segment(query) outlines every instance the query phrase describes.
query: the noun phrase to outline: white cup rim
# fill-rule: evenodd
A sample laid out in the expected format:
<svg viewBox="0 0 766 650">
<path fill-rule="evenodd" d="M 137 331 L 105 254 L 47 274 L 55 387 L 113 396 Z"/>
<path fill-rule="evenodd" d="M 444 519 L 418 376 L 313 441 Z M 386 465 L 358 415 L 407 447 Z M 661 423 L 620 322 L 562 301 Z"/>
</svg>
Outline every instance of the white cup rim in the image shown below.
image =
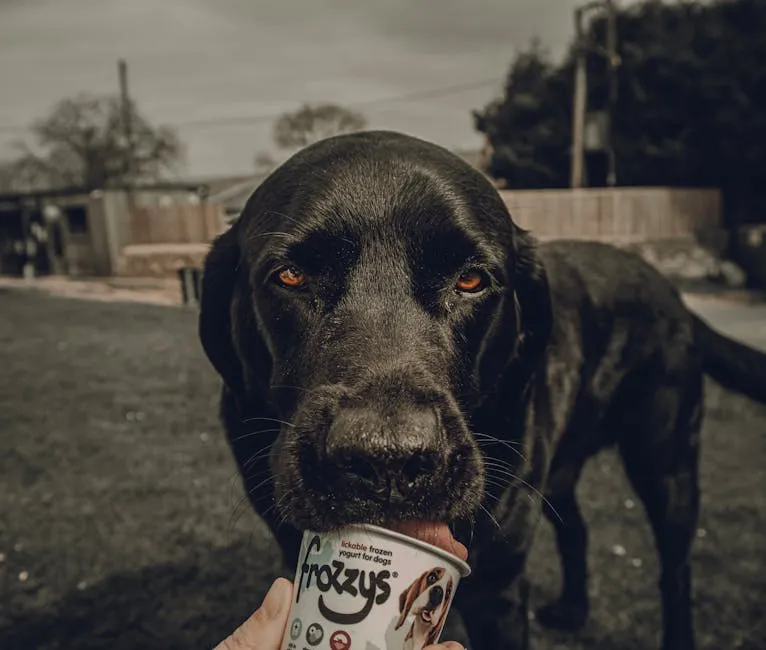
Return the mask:
<svg viewBox="0 0 766 650">
<path fill-rule="evenodd" d="M 395 531 L 375 525 L 369 524 L 352 524 L 345 527 L 347 529 L 366 530 L 381 536 L 384 536 L 409 545 L 417 547 L 432 554 L 439 556 L 454 566 L 459 571 L 461 579 L 470 575 L 471 571 L 470 567 L 466 562 L 454 555 L 434 545 Z"/>
</svg>

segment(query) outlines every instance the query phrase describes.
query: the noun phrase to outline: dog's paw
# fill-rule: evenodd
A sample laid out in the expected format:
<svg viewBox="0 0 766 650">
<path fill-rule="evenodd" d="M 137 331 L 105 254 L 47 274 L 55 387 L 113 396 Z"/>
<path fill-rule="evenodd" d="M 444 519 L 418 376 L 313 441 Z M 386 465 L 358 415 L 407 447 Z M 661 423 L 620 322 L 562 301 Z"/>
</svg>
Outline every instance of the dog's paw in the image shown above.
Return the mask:
<svg viewBox="0 0 766 650">
<path fill-rule="evenodd" d="M 575 603 L 558 601 L 539 608 L 536 612 L 536 618 L 542 626 L 550 629 L 566 631 L 576 631 L 582 628 L 586 624 L 588 617 L 588 607 L 587 603 Z"/>
</svg>

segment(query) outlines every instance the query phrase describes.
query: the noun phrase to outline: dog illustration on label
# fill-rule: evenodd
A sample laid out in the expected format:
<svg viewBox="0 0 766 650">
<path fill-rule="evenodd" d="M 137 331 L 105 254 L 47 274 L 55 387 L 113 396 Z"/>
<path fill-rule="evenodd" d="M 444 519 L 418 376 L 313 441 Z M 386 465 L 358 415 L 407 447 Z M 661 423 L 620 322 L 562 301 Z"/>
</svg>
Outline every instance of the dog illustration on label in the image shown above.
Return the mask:
<svg viewBox="0 0 766 650">
<path fill-rule="evenodd" d="M 435 643 L 444 624 L 449 607 L 453 589 L 453 580 L 442 567 L 436 567 L 425 572 L 410 585 L 400 596 L 399 609 L 400 615 L 395 627 L 396 630 L 400 629 L 410 616 L 414 616 L 410 627 L 406 636 L 402 650 L 420 650 L 424 647 Z"/>
</svg>

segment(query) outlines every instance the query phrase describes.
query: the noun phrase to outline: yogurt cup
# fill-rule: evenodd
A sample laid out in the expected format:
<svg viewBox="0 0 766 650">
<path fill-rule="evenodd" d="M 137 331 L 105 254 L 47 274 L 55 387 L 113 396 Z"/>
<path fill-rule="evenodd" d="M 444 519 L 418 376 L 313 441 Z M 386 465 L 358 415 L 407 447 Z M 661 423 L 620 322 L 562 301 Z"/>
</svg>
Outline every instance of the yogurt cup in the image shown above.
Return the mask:
<svg viewBox="0 0 766 650">
<path fill-rule="evenodd" d="M 329 533 L 304 532 L 294 583 L 293 601 L 281 650 L 419 650 L 438 641 L 459 580 L 470 573 L 470 567 L 459 558 L 437 547 L 402 534 L 372 525 L 355 525 Z"/>
</svg>

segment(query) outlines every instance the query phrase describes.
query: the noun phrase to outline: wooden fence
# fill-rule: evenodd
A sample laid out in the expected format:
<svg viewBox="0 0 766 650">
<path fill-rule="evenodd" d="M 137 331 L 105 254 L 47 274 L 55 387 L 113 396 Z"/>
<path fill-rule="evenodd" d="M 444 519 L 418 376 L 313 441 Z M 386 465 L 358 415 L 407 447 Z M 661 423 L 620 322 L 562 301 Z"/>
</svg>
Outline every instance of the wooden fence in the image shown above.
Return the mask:
<svg viewBox="0 0 766 650">
<path fill-rule="evenodd" d="M 722 220 L 722 202 L 719 190 L 674 188 L 643 188 L 635 188 L 523 191 L 500 190 L 500 194 L 518 225 L 529 230 L 540 239 L 587 239 L 613 242 L 618 244 L 650 240 L 692 236 L 701 231 L 719 228 Z"/>
<path fill-rule="evenodd" d="M 653 188 L 634 188 L 522 191 L 501 190 L 500 195 L 510 210 L 515 222 L 541 239 L 571 238 L 600 240 L 622 243 L 690 236 L 702 231 L 720 227 L 722 215 L 721 195 L 717 189 Z M 198 204 L 178 203 L 164 206 L 155 205 L 136 207 L 131 214 L 131 244 L 207 244 L 227 227 L 221 205 L 208 203 Z"/>
<path fill-rule="evenodd" d="M 178 203 L 167 205 L 152 205 L 135 207 L 130 213 L 131 245 L 156 244 L 191 244 L 208 243 L 225 229 L 222 209 L 220 205 L 207 203 L 196 204 L 186 203 Z"/>
</svg>

